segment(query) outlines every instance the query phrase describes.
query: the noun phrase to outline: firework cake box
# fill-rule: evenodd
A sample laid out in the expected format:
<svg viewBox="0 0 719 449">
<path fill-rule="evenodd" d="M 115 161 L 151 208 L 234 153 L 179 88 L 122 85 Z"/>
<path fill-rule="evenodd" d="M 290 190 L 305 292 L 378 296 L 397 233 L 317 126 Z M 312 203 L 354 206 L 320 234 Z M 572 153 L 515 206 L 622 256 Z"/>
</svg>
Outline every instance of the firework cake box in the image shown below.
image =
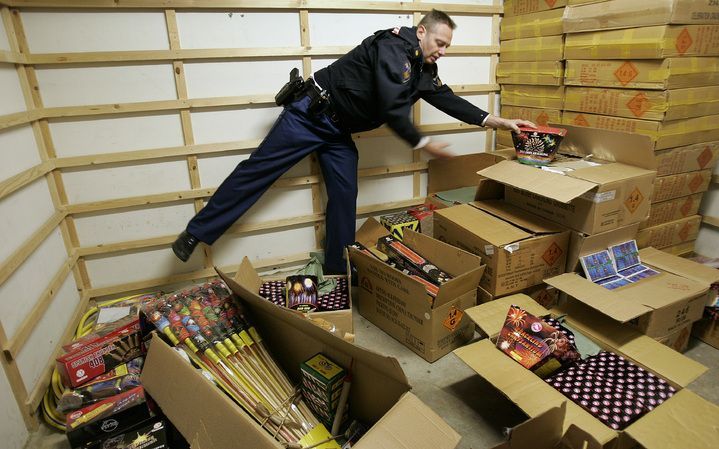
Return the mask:
<svg viewBox="0 0 719 449">
<path fill-rule="evenodd" d="M 594 312 L 597 317 L 601 314 L 620 323 L 627 323 L 632 327 L 646 335 L 655 338 L 663 338 L 679 330 L 684 326 L 700 319 L 705 306 L 709 300 L 709 290 L 711 285 L 719 280 L 719 270 L 652 248 L 639 249 L 639 257 L 642 264 L 656 270 L 659 274 L 616 289 L 610 290 L 592 282 L 576 272 L 567 273 L 545 280 L 546 283 L 553 286 L 568 296 L 571 302 Z"/>
<path fill-rule="evenodd" d="M 464 310 L 475 305 L 477 300 L 477 287 L 485 269 L 480 257 L 422 234 L 407 230 L 402 243 L 451 276 L 450 280 L 440 284 L 433 298 L 428 292 L 426 284 L 389 265 L 378 258 L 350 247 L 350 257 L 358 272 L 358 306 L 360 314 L 388 334 L 402 343 L 427 361 L 433 362 L 470 340 L 474 333 L 474 325 L 464 314 Z M 387 236 L 388 231 L 375 220 L 370 217 L 356 233 L 357 241 L 369 249 L 375 246 L 380 238 Z"/>
<path fill-rule="evenodd" d="M 504 197 L 506 201 L 541 217 L 586 234 L 595 234 L 642 221 L 648 218 L 656 164 L 650 138 L 642 135 L 563 125 L 568 130 L 558 149 L 561 156 L 552 164 L 540 168 L 522 164 L 517 161 L 503 161 L 479 171 L 480 175 L 504 186 Z"/>
<path fill-rule="evenodd" d="M 566 403 L 566 414 L 562 429 L 567 432 L 573 426 L 589 435 L 601 448 L 622 449 L 640 446 L 647 449 L 672 448 L 719 448 L 719 433 L 715 430 L 719 417 L 719 406 L 706 401 L 684 387 L 704 373 L 707 368 L 666 346 L 626 326 L 573 304 L 569 304 L 548 311 L 525 295 L 517 294 L 468 309 L 467 313 L 490 338 L 454 350 L 455 354 L 515 404 L 532 419 L 539 417 L 548 410 Z M 538 376 L 525 368 L 496 347 L 494 340 L 504 325 L 510 305 L 516 305 L 536 316 L 566 316 L 566 325 L 570 326 L 575 336 L 579 333 L 604 350 L 617 354 L 658 377 L 665 383 L 678 390 L 673 396 L 620 431 L 612 429 Z"/>
<path fill-rule="evenodd" d="M 366 425 L 370 429 L 352 448 L 369 449 L 396 447 L 398 441 L 409 447 L 420 449 L 451 449 L 457 446 L 461 436 L 411 392 L 411 386 L 397 359 L 379 354 L 348 342 L 318 327 L 297 312 L 275 306 L 251 290 L 234 281 L 232 277 L 218 270 L 219 274 L 243 304 L 248 315 L 275 359 L 295 384 L 300 381 L 302 363 L 318 353 L 322 353 L 344 367 L 352 366 L 352 383 L 349 396 L 349 415 Z M 285 448 L 225 394 L 208 380 L 156 334 L 151 341 L 142 375 L 142 384 L 168 418 L 194 449 L 280 449 Z"/>
</svg>

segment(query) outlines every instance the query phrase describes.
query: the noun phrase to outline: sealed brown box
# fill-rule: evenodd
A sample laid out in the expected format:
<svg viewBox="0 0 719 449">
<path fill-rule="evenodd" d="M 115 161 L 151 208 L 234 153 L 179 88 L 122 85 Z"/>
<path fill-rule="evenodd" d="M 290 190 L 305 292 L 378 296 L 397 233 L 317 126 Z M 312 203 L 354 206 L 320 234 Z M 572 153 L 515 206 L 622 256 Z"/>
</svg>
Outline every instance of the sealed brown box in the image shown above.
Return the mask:
<svg viewBox="0 0 719 449">
<path fill-rule="evenodd" d="M 673 221 L 642 229 L 638 232 L 636 240 L 639 248 L 643 248 L 651 246 L 657 248 L 664 248 L 695 240 L 697 238 L 702 219 L 701 215 L 695 215 L 688 217 Z"/>
<path fill-rule="evenodd" d="M 500 24 L 500 40 L 507 40 L 545 36 L 562 35 L 563 31 L 562 18 L 564 11 L 563 9 L 552 9 L 521 15 L 504 17 Z"/>
<path fill-rule="evenodd" d="M 512 161 L 504 161 L 480 171 L 480 175 L 506 186 L 505 193 L 506 201 L 537 215 L 586 234 L 599 233 L 645 220 L 648 216 L 650 196 L 655 173 L 651 142 L 646 136 L 567 126 L 568 132 L 560 146 L 559 152 L 584 157 L 591 154 L 599 165 L 577 169 L 564 175 L 535 168 Z"/>
<path fill-rule="evenodd" d="M 696 240 L 692 240 L 687 242 L 663 248 L 661 250 L 667 253 L 678 256 L 684 256 L 689 255 L 695 250 Z"/>
<path fill-rule="evenodd" d="M 617 228 L 612 230 L 590 235 L 575 231 L 571 232 L 565 272 L 573 272 L 581 269 L 580 260 L 581 256 L 598 252 L 604 250 L 613 245 L 635 239 L 640 225 L 637 223 Z"/>
<path fill-rule="evenodd" d="M 650 210 L 649 218 L 640 225 L 642 229 L 670 222 L 698 214 L 699 209 L 703 195 L 703 193 L 699 193 L 662 202 L 652 203 Z"/>
<path fill-rule="evenodd" d="M 553 109 L 561 109 L 564 102 L 564 86 L 527 86 L 519 84 L 502 84 L 502 91 L 501 99 L 502 107 L 507 106 L 516 106 L 528 108 Z"/>
<path fill-rule="evenodd" d="M 531 121 L 540 126 L 548 126 L 549 123 L 561 123 L 561 109 L 535 108 L 516 106 L 503 105 L 501 109 L 501 116 L 505 118 L 514 119 L 523 119 Z M 511 131 L 501 130 L 496 130 L 496 141 L 498 145 L 513 148 L 513 143 Z"/>
<path fill-rule="evenodd" d="M 707 190 L 712 178 L 712 170 L 709 169 L 705 170 L 658 177 L 656 178 L 654 190 L 651 197 L 652 202 L 659 202 L 703 192 Z"/>
<path fill-rule="evenodd" d="M 300 363 L 321 352 L 344 366 L 353 366 L 353 377 L 349 400 L 350 414 L 371 427 L 365 436 L 353 447 L 369 449 L 395 446 L 397 440 L 422 449 L 451 449 L 457 446 L 460 436 L 410 391 L 411 387 L 397 360 L 354 345 L 323 330 L 296 313 L 271 304 L 218 271 L 233 292 L 240 297 L 272 354 L 293 380 L 299 381 Z M 238 448 L 267 449 L 280 449 L 284 447 L 227 396 L 162 340 L 155 336 L 152 341 L 142 374 L 142 384 L 194 449 L 234 449 Z"/>
<path fill-rule="evenodd" d="M 518 15 L 527 14 L 559 8 L 566 6 L 568 0 L 505 0 L 503 4 L 504 13 L 504 17 L 509 17 Z"/>
<path fill-rule="evenodd" d="M 664 337 L 654 338 L 659 342 L 681 353 L 685 352 L 688 346 L 693 324 L 692 323 L 688 323 L 677 330 Z"/>
<path fill-rule="evenodd" d="M 698 363 L 648 337 L 642 335 L 630 328 L 575 304 L 568 304 L 551 311 L 553 316 L 566 314 L 568 324 L 591 339 L 602 348 L 619 354 L 661 377 L 680 391 L 662 404 L 620 432 L 614 431 L 530 371 L 524 368 L 497 348 L 492 340 L 484 339 L 456 350 L 455 354 L 514 403 L 531 418 L 536 418 L 549 409 L 566 403 L 565 429 L 575 427 L 587 433 L 604 449 L 627 449 L 640 445 L 646 449 L 685 448 L 708 448 L 719 447 L 719 434 L 715 431 L 719 417 L 719 407 L 703 399 L 684 387 L 708 370 Z M 488 336 L 495 337 L 503 325 L 510 305 L 515 304 L 535 315 L 541 316 L 550 313 L 525 295 L 517 294 L 470 309 L 466 312 Z M 593 447 L 582 443 L 574 448 Z"/>
<path fill-rule="evenodd" d="M 359 313 L 367 319 L 429 362 L 433 362 L 471 339 L 474 332 L 474 325 L 464 314 L 464 310 L 476 304 L 476 288 L 485 269 L 479 257 L 424 235 L 407 230 L 403 239 L 403 243 L 452 276 L 451 280 L 441 285 L 435 298 L 431 298 L 427 293 L 424 285 L 378 259 L 351 248 L 350 257 L 358 272 L 359 296 Z M 369 248 L 375 246 L 378 238 L 387 235 L 387 230 L 370 217 L 355 234 L 358 241 Z"/>
<path fill-rule="evenodd" d="M 710 115 L 719 113 L 719 89 L 715 86 L 698 87 L 657 91 L 642 89 L 618 89 L 591 87 L 570 87 L 565 88 L 564 110 L 648 120 L 665 121 Z"/>
<path fill-rule="evenodd" d="M 594 310 L 595 316 L 599 312 L 621 323 L 629 323 L 643 333 L 651 337 L 663 337 L 700 318 L 707 300 L 707 293 L 711 284 L 719 279 L 719 271 L 676 256 L 671 255 L 654 248 L 644 248 L 639 252 L 642 263 L 658 270 L 660 274 L 614 290 L 609 290 L 592 282 L 575 272 L 563 274 L 553 278 L 545 279 L 546 283 L 565 293 L 574 300 Z"/>
<path fill-rule="evenodd" d="M 644 60 L 634 59 L 598 60 L 574 59 L 565 61 L 564 85 L 572 85 L 594 87 L 607 87 L 662 90 L 706 86 L 713 86 L 719 84 L 719 57 L 682 57 L 660 59 Z"/>
<path fill-rule="evenodd" d="M 719 129 L 716 125 L 719 121 L 719 115 L 704 116 L 681 120 L 662 122 L 592 114 L 579 112 L 564 111 L 562 117 L 563 124 L 612 130 L 645 135 L 649 137 L 653 143 L 653 150 L 659 150 L 684 146 L 704 142 L 719 140 Z"/>
<path fill-rule="evenodd" d="M 563 273 L 566 259 L 569 231 L 559 225 L 535 216 L 521 209 L 501 201 L 482 201 L 466 205 L 462 205 L 437 211 L 435 215 L 435 238 L 480 256 L 486 268 L 479 284 L 485 290 L 492 296 L 500 296 L 519 291 L 542 283 L 543 278 Z"/>
<path fill-rule="evenodd" d="M 714 24 L 719 23 L 719 4 L 705 0 L 610 0 L 603 3 L 569 7 L 565 9 L 564 24 L 564 32 L 573 33 L 608 29 L 627 28 L 669 24 Z"/>
<path fill-rule="evenodd" d="M 666 25 L 648 27 L 570 34 L 565 35 L 564 59 L 660 59 L 681 56 L 719 56 L 719 25 Z"/>
<path fill-rule="evenodd" d="M 655 152 L 655 158 L 657 162 L 657 176 L 664 176 L 672 174 L 683 173 L 708 169 L 712 169 L 716 164 L 719 157 L 719 141 L 710 142 L 684 146 Z"/>
<path fill-rule="evenodd" d="M 534 62 L 501 62 L 497 64 L 496 75 L 498 84 L 517 84 L 562 86 L 563 74 L 563 63 L 560 61 L 536 61 Z"/>
<path fill-rule="evenodd" d="M 564 47 L 564 38 L 562 34 L 557 36 L 546 36 L 529 38 L 506 40 L 500 42 L 500 62 L 523 61 L 558 61 L 563 59 Z"/>
</svg>

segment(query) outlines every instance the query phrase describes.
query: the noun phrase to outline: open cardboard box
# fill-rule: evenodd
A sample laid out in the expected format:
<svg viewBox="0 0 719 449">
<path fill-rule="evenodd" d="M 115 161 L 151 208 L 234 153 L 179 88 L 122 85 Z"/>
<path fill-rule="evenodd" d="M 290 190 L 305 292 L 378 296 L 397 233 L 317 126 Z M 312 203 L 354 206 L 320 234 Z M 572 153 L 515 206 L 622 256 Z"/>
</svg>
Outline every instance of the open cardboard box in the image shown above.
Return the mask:
<svg viewBox="0 0 719 449">
<path fill-rule="evenodd" d="M 620 432 L 614 431 L 527 369 L 496 348 L 494 341 L 504 323 L 510 305 L 515 304 L 536 316 L 544 316 L 551 313 L 525 295 L 517 294 L 471 308 L 466 312 L 491 339 L 485 339 L 455 350 L 455 354 L 532 418 L 538 417 L 548 409 L 567 403 L 564 431 L 573 425 L 587 433 L 605 448 L 618 449 L 630 448 L 638 444 L 647 449 L 670 448 L 719 448 L 719 407 L 701 398 L 684 387 L 706 371 L 706 367 L 649 338 L 630 328 L 590 310 L 571 303 L 551 311 L 554 316 L 566 315 L 568 324 L 603 348 L 621 355 L 664 379 L 680 391 L 662 404 Z"/>
<path fill-rule="evenodd" d="M 609 290 L 592 282 L 575 272 L 566 273 L 544 281 L 565 293 L 571 298 L 594 310 L 599 312 L 621 323 L 629 323 L 648 336 L 657 338 L 667 336 L 687 324 L 700 319 L 708 299 L 709 286 L 713 283 L 719 281 L 719 270 L 651 248 L 646 248 L 639 251 L 641 262 L 658 270 L 660 274 L 614 290 Z"/>
<path fill-rule="evenodd" d="M 404 233 L 403 243 L 452 276 L 450 280 L 441 285 L 435 298 L 431 298 L 426 291 L 425 285 L 378 259 L 350 247 L 350 259 L 358 270 L 359 313 L 385 332 L 404 344 L 427 361 L 433 362 L 470 340 L 473 336 L 475 326 L 464 314 L 465 309 L 477 304 L 477 287 L 485 269 L 480 257 L 416 232 L 408 230 Z M 356 233 L 356 240 L 368 248 L 375 247 L 378 239 L 389 232 L 376 221 L 370 217 Z"/>
<path fill-rule="evenodd" d="M 544 278 L 564 273 L 569 236 L 569 231 L 557 224 L 531 214 L 524 210 L 503 201 L 486 200 L 435 211 L 435 238 L 480 256 L 487 267 L 479 285 L 491 295 L 498 296 L 516 292 L 542 283 Z"/>
<path fill-rule="evenodd" d="M 335 331 L 337 335 L 350 341 L 353 340 L 352 297 L 352 288 L 350 275 L 344 276 L 338 276 L 332 275 L 325 278 L 347 278 L 349 300 L 347 309 L 330 311 L 309 312 L 308 315 L 312 318 L 319 318 L 329 322 L 335 326 Z M 283 277 L 270 276 L 261 278 L 246 256 L 239 266 L 235 278 L 236 282 L 241 285 L 247 290 L 258 294 L 261 286 L 265 281 L 278 280 L 285 280 L 287 276 Z M 350 273 L 349 264 L 347 260 L 347 273 Z"/>
<path fill-rule="evenodd" d="M 279 307 L 267 301 L 218 270 L 219 274 L 235 294 L 240 298 L 272 354 L 293 380 L 299 381 L 300 363 L 321 352 L 345 367 L 353 366 L 353 378 L 349 401 L 350 415 L 372 427 L 354 447 L 359 449 L 396 448 L 451 449 L 457 446 L 460 436 L 410 391 L 411 387 L 398 361 L 394 358 L 381 355 L 343 340 L 314 325 L 299 313 Z M 152 340 L 142 374 L 142 384 L 194 449 L 281 449 L 284 447 L 219 389 L 211 383 L 160 338 L 156 334 Z"/>
<path fill-rule="evenodd" d="M 656 163 L 654 158 L 651 140 L 646 136 L 605 130 L 562 125 L 568 131 L 559 148 L 560 153 L 582 158 L 592 156 L 591 161 L 601 165 L 577 169 L 562 175 L 512 161 L 503 161 L 479 171 L 481 176 L 505 185 L 505 200 L 532 213 L 586 234 L 593 234 L 640 222 L 648 217 Z"/>
</svg>

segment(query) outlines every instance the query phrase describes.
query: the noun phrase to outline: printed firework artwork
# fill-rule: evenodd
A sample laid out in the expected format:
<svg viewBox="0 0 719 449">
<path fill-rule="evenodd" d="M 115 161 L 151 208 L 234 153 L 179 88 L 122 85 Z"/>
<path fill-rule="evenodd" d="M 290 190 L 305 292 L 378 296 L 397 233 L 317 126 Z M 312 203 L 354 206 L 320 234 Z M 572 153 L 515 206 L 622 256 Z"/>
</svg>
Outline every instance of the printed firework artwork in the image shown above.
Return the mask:
<svg viewBox="0 0 719 449">
<path fill-rule="evenodd" d="M 615 263 L 616 269 L 620 271 L 640 264 L 639 251 L 635 240 L 631 240 L 616 245 L 610 246 L 609 249 L 611 255 Z"/>
<path fill-rule="evenodd" d="M 560 128 L 542 127 L 541 126 L 536 128 L 520 127 L 520 133 L 512 133 L 513 142 L 517 154 L 518 160 L 522 163 L 532 165 L 546 165 L 553 161 L 560 143 L 568 130 Z"/>
<path fill-rule="evenodd" d="M 287 301 L 286 306 L 291 309 L 298 310 L 302 312 L 309 312 L 317 309 L 317 301 L 318 297 L 317 290 L 317 277 L 309 275 L 292 275 L 287 277 L 286 283 Z"/>
<path fill-rule="evenodd" d="M 546 323 L 517 306 L 511 305 L 497 341 L 497 347 L 526 368 L 531 369 L 548 356 L 552 351 L 546 339 L 558 331 Z"/>
<path fill-rule="evenodd" d="M 608 250 L 598 252 L 580 257 L 580 262 L 586 276 L 589 280 L 595 283 L 618 275 L 617 273 L 612 259 Z"/>
</svg>

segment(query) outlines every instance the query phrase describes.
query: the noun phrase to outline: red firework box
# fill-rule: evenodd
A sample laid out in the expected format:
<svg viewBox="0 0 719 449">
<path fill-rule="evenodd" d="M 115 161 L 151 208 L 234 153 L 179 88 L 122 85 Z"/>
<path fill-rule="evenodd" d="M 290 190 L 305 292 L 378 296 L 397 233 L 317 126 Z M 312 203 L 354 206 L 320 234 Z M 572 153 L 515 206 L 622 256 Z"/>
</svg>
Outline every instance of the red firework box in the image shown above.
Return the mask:
<svg viewBox="0 0 719 449">
<path fill-rule="evenodd" d="M 117 366 L 127 362 L 141 355 L 140 339 L 139 332 L 140 327 L 138 317 L 103 336 L 87 341 L 82 345 L 57 358 L 56 366 L 64 385 L 73 388 L 79 386 Z"/>
<path fill-rule="evenodd" d="M 559 145 L 566 134 L 567 130 L 562 128 L 540 127 L 534 128 L 524 127 L 520 127 L 520 133 L 512 133 L 513 142 L 519 162 L 530 165 L 547 165 L 553 161 L 557 152 Z"/>
</svg>

